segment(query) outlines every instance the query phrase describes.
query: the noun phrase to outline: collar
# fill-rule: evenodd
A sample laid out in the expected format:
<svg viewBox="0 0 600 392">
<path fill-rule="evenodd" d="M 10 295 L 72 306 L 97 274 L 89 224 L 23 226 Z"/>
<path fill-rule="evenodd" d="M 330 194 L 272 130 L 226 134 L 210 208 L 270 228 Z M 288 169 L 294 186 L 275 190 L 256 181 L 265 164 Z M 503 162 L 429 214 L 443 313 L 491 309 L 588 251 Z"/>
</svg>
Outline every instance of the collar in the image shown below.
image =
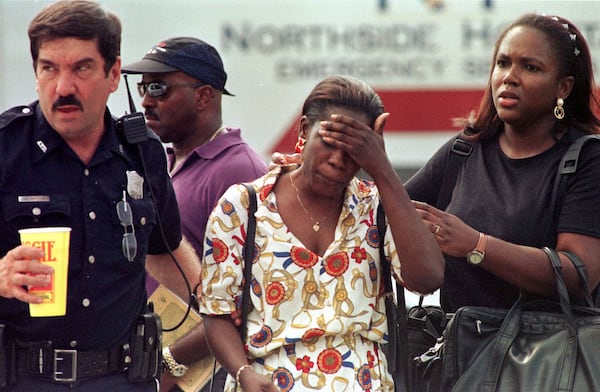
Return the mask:
<svg viewBox="0 0 600 392">
<path fill-rule="evenodd" d="M 244 142 L 241 138 L 241 130 L 238 128 L 228 128 L 220 127 L 208 141 L 194 149 L 192 153 L 204 159 L 211 160 L 222 153 L 225 150 L 234 145 L 242 144 Z"/>
<path fill-rule="evenodd" d="M 241 138 L 241 130 L 238 128 L 225 128 L 223 127 L 218 129 L 208 141 L 192 150 L 187 156 L 182 164 L 178 165 L 177 169 L 171 173 L 173 175 L 190 162 L 200 158 L 207 160 L 213 160 L 224 151 L 233 146 L 245 143 Z M 175 157 L 173 148 L 169 146 L 165 148 L 168 156 L 168 163 L 170 168 L 173 166 Z"/>
<path fill-rule="evenodd" d="M 35 125 L 32 133 L 34 146 L 33 159 L 36 162 L 43 159 L 55 150 L 59 148 L 63 148 L 71 153 L 75 156 L 64 140 L 51 126 L 43 114 L 38 101 L 36 101 L 33 106 L 35 113 Z M 115 121 L 111 115 L 107 107 L 104 114 L 105 131 L 94 156 L 88 166 L 90 167 L 115 155 L 118 155 L 129 161 L 131 160 L 117 135 L 115 125 Z"/>
<path fill-rule="evenodd" d="M 50 126 L 42 112 L 40 105 L 38 100 L 33 105 L 35 113 L 34 129 L 33 130 L 33 142 L 35 145 L 33 149 L 33 159 L 35 163 L 51 153 L 56 149 L 65 145 L 65 143 L 61 136 Z"/>
</svg>

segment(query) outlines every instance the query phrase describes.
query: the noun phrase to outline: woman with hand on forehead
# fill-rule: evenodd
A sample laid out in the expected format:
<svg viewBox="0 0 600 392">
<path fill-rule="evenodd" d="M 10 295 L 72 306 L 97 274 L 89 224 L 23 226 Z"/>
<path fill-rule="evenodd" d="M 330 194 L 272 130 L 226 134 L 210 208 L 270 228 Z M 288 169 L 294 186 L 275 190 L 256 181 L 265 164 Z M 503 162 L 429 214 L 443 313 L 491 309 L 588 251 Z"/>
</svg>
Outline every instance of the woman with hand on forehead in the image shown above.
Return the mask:
<svg viewBox="0 0 600 392">
<path fill-rule="evenodd" d="M 391 269 L 402 284 L 417 292 L 432 293 L 443 282 L 443 259 L 435 238 L 417 213 L 385 152 L 382 132 L 387 117 L 380 97 L 365 83 L 347 76 L 333 76 L 317 84 L 305 101 L 299 127 L 299 148 L 304 158 L 301 166 L 279 166 L 253 183 L 258 199 L 255 251 L 250 292 L 252 307 L 248 316 L 248 340 L 242 342 L 230 316 L 235 311 L 243 285 L 243 250 L 247 222 L 248 194 L 245 187 L 237 185 L 228 189 L 211 215 L 206 235 L 206 252 L 203 264 L 202 307 L 210 350 L 231 375 L 226 390 L 234 390 L 236 378 L 242 390 L 311 390 L 330 385 L 335 389 L 393 390 L 393 382 L 388 372 L 386 359 L 380 348 L 388 334 L 382 293 L 381 262 L 391 262 Z M 376 223 L 376 213 L 379 203 L 384 204 L 388 228 L 384 239 L 379 238 Z M 369 174 L 374 181 L 361 180 L 355 177 L 360 168 Z M 378 246 L 383 246 L 389 261 L 380 260 Z"/>
</svg>

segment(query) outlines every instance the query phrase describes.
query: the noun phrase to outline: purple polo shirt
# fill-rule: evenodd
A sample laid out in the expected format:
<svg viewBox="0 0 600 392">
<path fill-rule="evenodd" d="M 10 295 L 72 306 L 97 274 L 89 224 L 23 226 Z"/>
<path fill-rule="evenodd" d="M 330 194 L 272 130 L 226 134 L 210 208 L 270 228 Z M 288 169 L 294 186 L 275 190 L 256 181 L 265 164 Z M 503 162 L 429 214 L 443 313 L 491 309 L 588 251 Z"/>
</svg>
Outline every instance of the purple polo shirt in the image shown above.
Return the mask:
<svg viewBox="0 0 600 392">
<path fill-rule="evenodd" d="M 241 138 L 241 130 L 236 128 L 227 128 L 227 133 L 222 134 L 211 141 L 198 147 L 190 153 L 186 159 L 171 175 L 174 188 L 179 206 L 183 231 L 184 235 L 194 248 L 201 259 L 202 257 L 203 242 L 208 218 L 220 197 L 233 184 L 254 180 L 267 172 L 268 168 L 262 157 Z M 174 158 L 172 149 L 167 149 L 170 168 L 173 164 Z"/>
</svg>

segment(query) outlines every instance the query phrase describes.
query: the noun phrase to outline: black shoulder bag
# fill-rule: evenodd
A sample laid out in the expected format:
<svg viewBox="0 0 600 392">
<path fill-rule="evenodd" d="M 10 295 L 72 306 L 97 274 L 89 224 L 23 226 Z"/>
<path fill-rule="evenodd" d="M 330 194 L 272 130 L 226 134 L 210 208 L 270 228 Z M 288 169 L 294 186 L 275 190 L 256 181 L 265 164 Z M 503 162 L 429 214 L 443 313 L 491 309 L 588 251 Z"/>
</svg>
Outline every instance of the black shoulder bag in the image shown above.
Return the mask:
<svg viewBox="0 0 600 392">
<path fill-rule="evenodd" d="M 251 184 L 242 184 L 247 188 L 249 200 L 248 220 L 246 240 L 244 244 L 244 272 L 243 291 L 241 303 L 241 317 L 240 334 L 243 342 L 245 342 L 247 337 L 247 319 L 250 307 L 250 290 L 252 275 L 252 266 L 254 253 L 255 241 L 256 221 L 255 214 L 257 207 L 256 194 L 254 188 Z"/>
<path fill-rule="evenodd" d="M 252 275 L 252 266 L 254 257 L 256 222 L 255 213 L 257 209 L 256 193 L 253 184 L 243 183 L 248 192 L 249 203 L 248 212 L 248 220 L 246 238 L 243 249 L 244 267 L 243 272 L 244 270 L 243 286 L 241 304 L 241 322 L 239 330 L 242 343 L 245 344 L 247 336 L 247 321 L 250 308 L 250 290 Z M 236 384 L 236 389 L 238 388 Z"/>
<path fill-rule="evenodd" d="M 441 369 L 441 361 L 440 350 L 443 332 L 453 314 L 446 314 L 439 305 L 423 305 L 424 296 L 420 296 L 418 305 L 411 307 L 406 314 L 406 327 L 402 344 L 406 346 L 406 364 L 404 368 L 406 386 L 409 392 L 425 392 L 436 391 L 435 386 L 440 385 Z M 436 203 L 438 209 L 445 209 L 449 203 L 460 169 L 467 158 L 473 151 L 474 144 L 456 136 L 449 154 L 447 165 Z M 406 307 L 404 300 L 402 304 Z"/>
<path fill-rule="evenodd" d="M 429 385 L 439 385 L 439 354 L 430 357 L 423 354 L 427 351 L 440 339 L 449 316 L 438 306 L 423 306 L 423 295 L 419 299 L 419 304 L 407 311 L 404 288 L 398 285 L 391 275 L 390 267 L 384 252 L 383 241 L 386 229 L 384 208 L 380 201 L 377 213 L 377 226 L 380 239 L 379 254 L 380 252 L 382 278 L 384 286 L 385 304 L 389 338 L 388 343 L 381 346 L 387 357 L 389 370 L 394 380 L 396 392 L 407 392 L 430 391 Z M 460 169 L 464 161 L 471 153 L 473 149 L 473 144 L 458 137 L 454 141 L 450 152 L 449 159 L 436 204 L 438 208 L 444 209 L 450 201 L 452 191 Z M 396 288 L 396 303 L 393 299 L 393 284 Z M 427 359 L 422 364 L 421 357 Z"/>
<path fill-rule="evenodd" d="M 255 213 L 257 208 L 256 193 L 253 186 L 247 183 L 243 183 L 248 192 L 249 203 L 248 212 L 248 220 L 246 238 L 243 249 L 244 267 L 244 272 L 243 287 L 241 305 L 241 324 L 239 329 L 242 342 L 245 344 L 247 336 L 247 319 L 250 307 L 250 283 L 252 275 L 252 265 L 254 253 L 256 222 Z M 213 373 L 210 382 L 209 391 L 213 392 L 213 381 L 217 365 L 216 358 L 213 362 Z"/>
<path fill-rule="evenodd" d="M 575 264 L 586 293 L 586 304 L 582 306 L 572 305 L 561 272 L 561 262 L 555 250 L 544 248 L 555 273 L 559 302 L 542 300 L 538 301 L 526 301 L 523 294 L 510 309 L 498 309 L 483 307 L 464 307 L 459 309 L 444 332 L 443 361 L 443 381 L 440 391 L 479 391 L 483 392 L 522 391 L 590 392 L 600 390 L 600 344 L 600 311 L 592 302 L 583 264 Z M 568 254 L 570 260 L 574 262 L 574 255 Z"/>
<path fill-rule="evenodd" d="M 407 392 L 405 370 L 408 365 L 408 358 L 407 347 L 403 333 L 407 327 L 406 323 L 407 319 L 404 292 L 403 288 L 396 285 L 396 302 L 394 302 L 393 295 L 393 285 L 396 283 L 391 274 L 389 259 L 385 256 L 384 241 L 386 230 L 385 215 L 382 203 L 380 201 L 377 209 L 376 222 L 379 238 L 379 250 L 381 269 L 381 277 L 384 288 L 384 298 L 388 328 L 388 343 L 381 346 L 386 356 L 388 364 L 388 369 L 394 380 L 395 388 L 396 392 Z"/>
</svg>

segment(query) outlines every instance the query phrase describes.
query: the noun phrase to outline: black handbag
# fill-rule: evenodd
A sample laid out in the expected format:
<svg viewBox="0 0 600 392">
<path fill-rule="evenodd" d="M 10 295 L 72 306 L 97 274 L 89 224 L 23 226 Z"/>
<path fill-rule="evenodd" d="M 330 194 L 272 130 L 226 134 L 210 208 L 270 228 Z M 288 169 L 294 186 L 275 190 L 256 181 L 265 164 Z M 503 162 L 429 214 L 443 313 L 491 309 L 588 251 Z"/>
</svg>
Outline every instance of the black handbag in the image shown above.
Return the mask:
<svg viewBox="0 0 600 392">
<path fill-rule="evenodd" d="M 586 291 L 586 306 L 571 306 L 568 293 L 561 274 L 561 262 L 555 251 L 544 247 L 555 273 L 560 302 L 528 300 L 522 295 L 512 308 L 508 310 L 480 307 L 464 307 L 459 309 L 444 331 L 442 380 L 441 391 L 542 391 L 579 392 L 600 391 L 600 309 L 594 307 L 587 285 L 587 278 L 582 268 L 577 268 Z"/>
<path fill-rule="evenodd" d="M 257 208 L 256 192 L 252 184 L 247 183 L 243 183 L 247 190 L 249 200 L 248 215 L 247 234 L 243 249 L 244 265 L 244 269 L 243 292 L 241 302 L 241 324 L 239 328 L 242 341 L 245 342 L 247 337 L 247 320 L 251 305 L 250 300 L 250 284 L 252 277 L 252 264 L 254 259 L 255 247 L 256 220 L 255 215 Z"/>
<path fill-rule="evenodd" d="M 250 297 L 250 282 L 252 278 L 252 265 L 255 254 L 256 219 L 255 215 L 257 208 L 256 192 L 252 184 L 248 183 L 241 183 L 247 188 L 249 202 L 248 211 L 248 219 L 246 239 L 243 247 L 244 269 L 243 291 L 241 303 L 241 314 L 240 312 L 241 323 L 239 329 L 241 340 L 245 343 L 247 336 L 247 321 L 251 306 Z M 215 379 L 217 364 L 216 357 L 213 362 L 213 371 L 208 390 L 211 392 L 213 391 L 213 382 Z"/>
<path fill-rule="evenodd" d="M 396 286 L 396 292 L 397 298 L 395 303 L 393 296 L 395 281 L 391 274 L 390 263 L 385 254 L 384 247 L 384 239 L 386 230 L 384 209 L 380 200 L 377 211 L 376 218 L 376 222 L 379 238 L 379 251 L 381 270 L 381 278 L 384 289 L 384 299 L 388 329 L 388 343 L 381 345 L 381 349 L 385 353 L 388 365 L 388 369 L 394 381 L 396 392 L 407 392 L 406 383 L 405 372 L 408 362 L 408 358 L 402 332 L 406 330 L 406 309 L 404 305 L 405 301 L 403 288 Z"/>
<path fill-rule="evenodd" d="M 448 314 L 438 305 L 423 306 L 424 297 L 420 295 L 418 305 L 411 307 L 407 312 L 404 293 L 398 296 L 398 319 L 405 320 L 405 326 L 401 330 L 405 331 L 399 338 L 400 346 L 405 348 L 400 351 L 403 366 L 400 372 L 403 376 L 401 381 L 406 384 L 406 390 L 410 392 L 423 392 L 438 391 L 441 383 L 441 355 L 442 334 L 452 314 Z M 459 137 L 456 137 L 450 150 L 447 164 L 442 182 L 435 205 L 439 209 L 444 210 L 448 204 L 461 167 L 474 148 L 474 144 Z"/>
<path fill-rule="evenodd" d="M 443 332 L 452 314 L 445 313 L 441 307 L 433 305 L 423 306 L 423 297 L 419 298 L 419 304 L 410 308 L 408 312 L 407 331 L 408 362 L 407 367 L 407 390 L 411 392 L 424 392 L 437 391 L 441 382 L 441 350 Z"/>
<path fill-rule="evenodd" d="M 407 312 L 404 292 L 404 288 L 398 285 L 391 275 L 390 266 L 383 248 L 383 239 L 385 235 L 385 215 L 381 202 L 378 207 L 376 220 L 379 236 L 381 240 L 379 250 L 381 262 L 382 279 L 384 286 L 384 298 L 388 328 L 388 344 L 381 345 L 388 362 L 388 369 L 394 380 L 396 392 L 428 392 L 430 385 L 440 386 L 439 372 L 440 366 L 436 362 L 438 358 L 427 358 L 426 363 L 419 360 L 423 353 L 435 344 L 441 337 L 449 316 L 438 306 L 423 306 L 423 297 L 420 297 L 419 304 L 413 307 Z M 396 298 L 395 303 L 393 296 L 395 290 Z M 392 289 L 395 284 L 396 290 Z"/>
</svg>

